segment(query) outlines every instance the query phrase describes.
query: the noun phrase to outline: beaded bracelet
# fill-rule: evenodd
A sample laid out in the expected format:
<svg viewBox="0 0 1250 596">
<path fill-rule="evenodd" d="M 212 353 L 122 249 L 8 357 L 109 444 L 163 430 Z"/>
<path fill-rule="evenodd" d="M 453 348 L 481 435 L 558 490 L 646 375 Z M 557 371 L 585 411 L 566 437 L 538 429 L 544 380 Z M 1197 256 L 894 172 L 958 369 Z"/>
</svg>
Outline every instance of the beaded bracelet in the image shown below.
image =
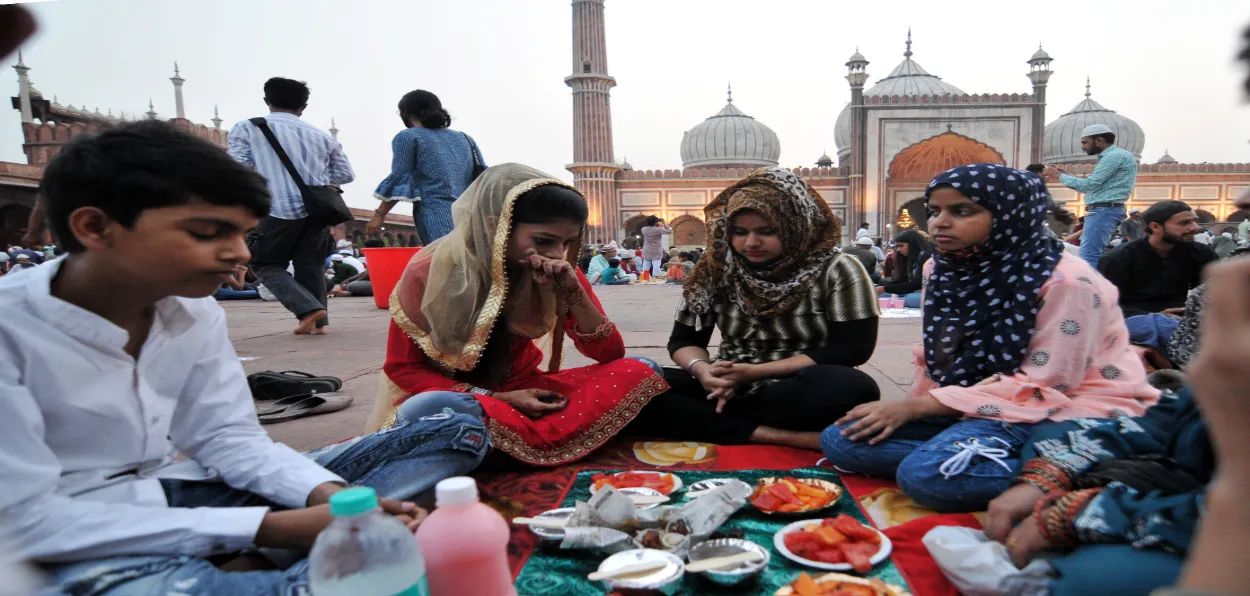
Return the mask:
<svg viewBox="0 0 1250 596">
<path fill-rule="evenodd" d="M 1022 474 L 1012 481 L 1012 485 L 1027 483 L 1039 489 L 1045 494 L 1049 494 L 1053 492 L 1061 492 L 1062 490 L 1058 483 L 1048 477 L 1036 474 Z"/>
<path fill-rule="evenodd" d="M 1037 475 L 1047 478 L 1064 490 L 1069 490 L 1073 487 L 1071 479 L 1066 471 L 1058 465 L 1051 461 L 1041 458 L 1035 458 L 1025 463 L 1022 467 L 1021 476 L 1028 475 Z"/>
<path fill-rule="evenodd" d="M 1052 547 L 1058 544 L 1058 537 L 1052 533 L 1053 527 L 1048 522 L 1047 515 L 1055 502 L 1068 493 L 1057 493 L 1059 494 L 1049 495 L 1037 500 L 1034 505 L 1033 512 L 1033 519 L 1044 542 L 1047 547 Z"/>
<path fill-rule="evenodd" d="M 1062 510 L 1061 522 L 1065 529 L 1065 533 L 1069 535 L 1071 543 L 1074 544 L 1078 541 L 1076 526 L 1076 521 L 1080 514 L 1090 502 L 1102 492 L 1101 488 L 1087 489 L 1070 493 L 1068 502 L 1064 503 Z"/>
</svg>

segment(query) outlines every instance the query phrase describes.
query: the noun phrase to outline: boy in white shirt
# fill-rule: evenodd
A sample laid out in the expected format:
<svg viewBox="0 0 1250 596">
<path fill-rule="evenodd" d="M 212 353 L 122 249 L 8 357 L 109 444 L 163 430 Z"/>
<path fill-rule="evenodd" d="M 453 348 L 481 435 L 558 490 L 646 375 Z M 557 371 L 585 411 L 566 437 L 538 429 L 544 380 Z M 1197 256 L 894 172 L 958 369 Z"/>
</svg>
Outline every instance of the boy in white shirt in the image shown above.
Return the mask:
<svg viewBox="0 0 1250 596">
<path fill-rule="evenodd" d="M 386 511 L 414 527 L 425 515 L 411 500 L 425 496 L 439 479 L 470 472 L 490 448 L 481 419 L 451 410 L 416 420 L 399 419 L 391 428 L 303 455 L 272 441 L 259 425 L 244 374 L 228 337 L 224 313 L 210 296 L 236 266 L 250 259 L 244 237 L 270 209 L 265 181 L 211 144 L 155 121 L 120 127 L 67 144 L 46 171 L 41 187 L 50 225 L 68 256 L 0 282 L 0 399 L 6 406 L 0 425 L 0 522 L 20 558 L 42 565 L 60 594 L 272 595 L 307 593 L 306 560 L 283 570 L 236 572 L 232 569 L 254 569 L 258 557 L 236 555 L 255 546 L 306 551 L 329 520 L 327 498 L 351 482 L 377 488 Z"/>
</svg>

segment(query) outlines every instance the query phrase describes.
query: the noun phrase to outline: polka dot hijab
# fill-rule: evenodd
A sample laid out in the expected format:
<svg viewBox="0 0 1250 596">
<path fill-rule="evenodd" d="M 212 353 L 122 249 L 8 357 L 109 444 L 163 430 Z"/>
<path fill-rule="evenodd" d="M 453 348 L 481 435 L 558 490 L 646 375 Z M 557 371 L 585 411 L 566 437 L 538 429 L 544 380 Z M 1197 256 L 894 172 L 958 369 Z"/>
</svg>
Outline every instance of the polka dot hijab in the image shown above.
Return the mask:
<svg viewBox="0 0 1250 596">
<path fill-rule="evenodd" d="M 939 386 L 972 386 L 994 373 L 1015 374 L 1023 364 L 1039 310 L 1038 299 L 1042 285 L 1053 272 L 1064 252 L 1060 243 L 1046 235 L 1045 220 L 1050 198 L 1041 179 L 1032 173 L 992 164 L 974 164 L 954 168 L 934 178 L 926 191 L 926 198 L 937 188 L 949 186 L 989 210 L 993 218 L 990 240 L 981 245 L 956 252 L 935 252 L 934 268 L 926 289 L 923 310 L 923 344 L 929 375 Z"/>
</svg>

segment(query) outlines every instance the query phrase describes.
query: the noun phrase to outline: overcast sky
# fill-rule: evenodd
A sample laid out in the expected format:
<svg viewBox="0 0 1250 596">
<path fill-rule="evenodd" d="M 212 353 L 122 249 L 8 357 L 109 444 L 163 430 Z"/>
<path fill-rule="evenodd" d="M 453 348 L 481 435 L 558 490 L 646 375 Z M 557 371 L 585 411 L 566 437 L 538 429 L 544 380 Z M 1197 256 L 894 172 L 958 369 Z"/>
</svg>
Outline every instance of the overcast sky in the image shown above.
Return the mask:
<svg viewBox="0 0 1250 596">
<path fill-rule="evenodd" d="M 639 169 L 681 168 L 679 146 L 682 134 L 724 106 L 726 84 L 732 81 L 736 105 L 780 135 L 782 166 L 811 165 L 823 150 L 834 156 L 833 125 L 849 94 L 844 63 L 857 46 L 869 60 L 870 85 L 901 61 L 907 29 L 912 27 L 914 57 L 926 70 L 969 92 L 1030 92 L 1025 62 L 1041 42 L 1053 58 L 1047 121 L 1067 112 L 1082 99 L 1086 74 L 1093 78 L 1093 99 L 1137 121 L 1146 133 L 1145 159 L 1153 163 L 1167 148 L 1181 162 L 1250 162 L 1250 107 L 1239 91 L 1242 72 L 1233 60 L 1240 30 L 1250 23 L 1245 0 L 1057 2 L 832 2 L 825 0 L 607 0 L 608 69 L 619 85 L 611 92 L 616 154 Z M 562 79 L 571 73 L 571 8 L 568 0 L 67 0 L 34 5 L 42 30 L 24 49 L 35 87 L 64 104 L 141 114 L 151 97 L 162 118 L 173 117 L 172 63 L 181 66 L 189 119 L 208 125 L 216 104 L 227 126 L 265 111 L 260 87 L 272 75 L 307 80 L 313 92 L 305 119 L 325 129 L 334 117 L 358 179 L 346 189 L 351 204 L 370 208 L 372 190 L 389 171 L 391 137 L 402 127 L 395 106 L 402 94 L 417 87 L 437 93 L 454 116 L 453 126 L 474 136 L 490 164 L 517 160 L 570 180 L 564 165 L 572 161 L 571 92 Z M 18 111 L 0 113 L 0 160 L 23 162 Z M 8 94 L 17 94 L 16 74 L 9 70 Z"/>
</svg>

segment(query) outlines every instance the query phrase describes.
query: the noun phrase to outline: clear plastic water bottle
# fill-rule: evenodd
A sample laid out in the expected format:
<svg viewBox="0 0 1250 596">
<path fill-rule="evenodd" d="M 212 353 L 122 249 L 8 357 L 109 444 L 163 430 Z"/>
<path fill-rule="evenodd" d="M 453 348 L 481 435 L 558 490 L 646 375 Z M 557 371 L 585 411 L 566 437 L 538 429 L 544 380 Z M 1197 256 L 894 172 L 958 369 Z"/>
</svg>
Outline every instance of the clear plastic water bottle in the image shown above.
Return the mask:
<svg viewBox="0 0 1250 596">
<path fill-rule="evenodd" d="M 310 554 L 309 569 L 310 587 L 314 596 L 429 596 L 424 563 L 416 539 L 402 522 L 381 511 L 375 490 L 367 487 L 353 487 L 332 495 L 329 501 L 330 512 L 335 518 L 318 536 Z"/>
</svg>

